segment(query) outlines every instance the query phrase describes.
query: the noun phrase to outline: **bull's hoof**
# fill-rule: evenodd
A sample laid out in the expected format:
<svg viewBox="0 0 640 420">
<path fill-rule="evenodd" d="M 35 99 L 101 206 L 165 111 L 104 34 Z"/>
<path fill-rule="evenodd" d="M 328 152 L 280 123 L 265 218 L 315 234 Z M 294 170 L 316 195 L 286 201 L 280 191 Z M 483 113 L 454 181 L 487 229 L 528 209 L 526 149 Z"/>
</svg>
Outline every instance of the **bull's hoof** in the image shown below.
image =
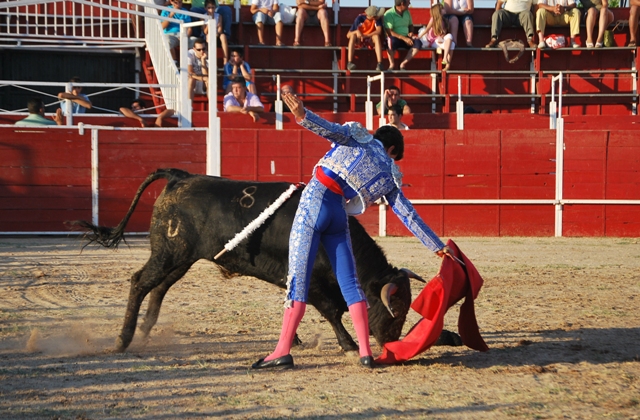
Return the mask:
<svg viewBox="0 0 640 420">
<path fill-rule="evenodd" d="M 113 353 L 122 353 L 126 350 L 127 346 L 128 345 L 125 345 L 121 337 L 119 337 L 116 339 L 115 346 L 112 350 Z"/>
<path fill-rule="evenodd" d="M 434 345 L 437 346 L 462 346 L 463 344 L 460 336 L 453 332 L 447 330 L 443 330 L 438 339 Z"/>
</svg>

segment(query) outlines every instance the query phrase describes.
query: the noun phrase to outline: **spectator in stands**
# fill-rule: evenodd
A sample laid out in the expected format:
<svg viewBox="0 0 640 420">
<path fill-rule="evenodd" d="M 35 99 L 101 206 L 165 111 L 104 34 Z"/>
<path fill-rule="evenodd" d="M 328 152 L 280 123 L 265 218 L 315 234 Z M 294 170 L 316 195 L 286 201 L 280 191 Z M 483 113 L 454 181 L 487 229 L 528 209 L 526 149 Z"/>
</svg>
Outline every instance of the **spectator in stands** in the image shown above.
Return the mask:
<svg viewBox="0 0 640 420">
<path fill-rule="evenodd" d="M 276 39 L 276 46 L 283 46 L 282 37 L 282 32 L 283 24 L 281 20 L 281 15 L 279 11 L 279 5 L 278 0 L 252 0 L 250 10 L 253 15 L 253 20 L 256 25 L 260 45 L 264 45 L 264 24 L 275 25 Z"/>
<path fill-rule="evenodd" d="M 292 86 L 286 84 L 281 86 L 280 90 L 281 98 L 282 98 L 286 95 L 295 95 L 295 92 Z M 283 100 L 283 113 L 286 112 L 290 112 L 290 110 L 287 105 Z"/>
<path fill-rule="evenodd" d="M 217 19 L 217 27 L 216 31 L 223 53 L 223 64 L 227 63 L 229 58 L 228 39 L 229 36 L 226 31 L 226 26 L 225 19 L 229 19 L 229 32 L 230 30 L 231 9 L 227 6 L 217 6 L 217 0 L 207 0 L 204 11 L 208 15 Z M 211 42 L 208 31 L 208 26 L 205 24 L 203 31 L 206 37 L 207 44 Z M 218 10 L 227 10 L 229 15 L 226 18 L 219 13 Z M 197 8 L 193 8 L 191 10 L 193 11 Z"/>
<path fill-rule="evenodd" d="M 86 112 L 86 110 L 92 108 L 92 103 L 88 96 L 82 93 L 82 87 L 72 85 L 71 92 L 60 92 L 57 97 L 64 100 L 60 103 L 63 115 L 66 115 L 66 99 L 72 102 L 71 106 L 72 114 L 82 114 Z M 75 76 L 70 79 L 70 83 L 81 83 L 81 78 Z"/>
<path fill-rule="evenodd" d="M 635 48 L 637 43 L 636 39 L 640 14 L 638 13 L 640 8 L 640 0 L 630 0 L 630 15 L 629 20 L 630 36 L 630 40 L 628 46 Z"/>
<path fill-rule="evenodd" d="M 329 27 L 329 16 L 325 0 L 296 0 L 297 6 L 295 32 L 295 38 L 293 46 L 300 46 L 302 30 L 307 21 L 312 24 L 318 24 L 321 26 L 324 37 L 324 47 L 331 47 Z"/>
<path fill-rule="evenodd" d="M 192 6 L 190 10 L 195 13 L 208 14 L 209 16 L 214 17 L 214 13 L 217 14 L 219 19 L 222 23 L 222 32 L 225 36 L 225 41 L 229 42 L 231 38 L 232 11 L 230 7 L 225 5 L 219 5 L 218 0 L 192 0 Z M 222 33 L 218 32 L 219 36 Z M 224 46 L 220 45 L 223 49 Z M 220 38 L 220 39 L 222 43 L 222 38 Z M 207 41 L 208 43 L 208 36 Z"/>
<path fill-rule="evenodd" d="M 443 6 L 437 3 L 432 5 L 431 10 L 431 18 L 427 26 L 423 27 L 418 34 L 418 38 L 414 40 L 414 48 L 416 52 L 420 49 L 436 48 L 443 50 L 443 57 L 442 64 L 444 72 L 449 70 L 455 45 L 453 41 L 453 36 L 450 32 L 448 27 L 449 21 L 443 16 Z"/>
<path fill-rule="evenodd" d="M 164 20 L 162 22 L 163 30 L 168 40 L 172 58 L 177 61 L 177 55 L 176 50 L 180 44 L 180 24 Z M 161 17 L 167 17 L 180 20 L 184 23 L 190 23 L 192 18 L 179 12 L 182 11 L 186 11 L 182 4 L 182 0 L 170 0 L 169 8 L 176 9 L 173 11 L 162 10 Z M 187 28 L 187 36 L 191 36 L 192 28 Z"/>
<path fill-rule="evenodd" d="M 382 71 L 382 58 L 383 26 L 382 17 L 386 9 L 374 6 L 370 6 L 366 8 L 364 13 L 357 16 L 347 35 L 348 40 L 348 57 L 347 70 L 354 70 L 356 66 L 353 62 L 354 48 L 360 48 L 364 47 L 375 50 L 377 61 L 376 71 Z"/>
<path fill-rule="evenodd" d="M 404 60 L 400 65 L 400 70 L 405 70 L 407 63 L 413 58 L 414 52 L 413 46 L 414 32 L 414 28 L 411 15 L 409 11 L 410 0 L 394 0 L 395 7 L 390 9 L 384 14 L 383 20 L 386 33 L 388 37 L 387 41 L 388 43 L 387 47 L 389 60 L 389 66 L 388 70 L 394 70 L 394 55 L 396 50 L 401 49 L 407 49 L 409 50 Z"/>
<path fill-rule="evenodd" d="M 223 104 L 225 112 L 236 112 L 250 115 L 255 123 L 260 119 L 260 113 L 264 112 L 264 107 L 257 95 L 255 95 L 247 91 L 245 81 L 240 77 L 233 81 L 231 85 L 231 92 L 224 96 Z"/>
<path fill-rule="evenodd" d="M 231 89 L 231 83 L 238 78 L 242 78 L 246 83 L 247 90 L 251 93 L 256 94 L 256 88 L 254 83 L 252 82 L 251 69 L 248 63 L 243 59 L 243 51 L 240 47 L 232 50 L 230 58 L 224 68 L 223 90 L 225 91 L 225 94 L 229 93 Z"/>
<path fill-rule="evenodd" d="M 401 113 L 404 115 L 410 114 L 411 110 L 406 101 L 399 96 L 401 96 L 400 91 L 398 87 L 394 85 L 385 90 L 385 91 L 383 100 L 385 104 L 385 108 L 381 107 L 383 102 L 377 103 L 376 108 L 379 116 L 387 113 L 388 107 L 395 105 L 399 105 L 401 109 Z"/>
<path fill-rule="evenodd" d="M 586 32 L 586 48 L 602 48 L 604 44 L 604 33 L 607 28 L 614 20 L 614 15 L 608 6 L 608 0 L 580 0 L 583 7 L 586 18 L 585 20 Z M 593 37 L 593 33 L 596 23 L 597 20 L 599 26 L 597 39 L 594 46 Z"/>
<path fill-rule="evenodd" d="M 188 85 L 190 99 L 193 99 L 195 93 L 202 95 L 205 94 L 205 89 L 207 92 L 209 87 L 208 68 L 208 60 L 205 48 L 205 42 L 201 39 L 197 39 L 194 43 L 193 48 L 188 53 L 188 76 L 189 74 Z"/>
<path fill-rule="evenodd" d="M 409 130 L 409 128 L 406 124 L 401 121 L 402 117 L 402 108 L 397 104 L 388 107 L 387 114 L 387 121 L 388 121 L 386 125 L 392 126 L 400 130 Z"/>
<path fill-rule="evenodd" d="M 571 46 L 578 49 L 579 45 L 577 40 L 580 30 L 580 22 L 581 12 L 576 6 L 575 0 L 538 0 L 536 15 L 536 24 L 538 36 L 538 48 L 543 49 L 546 47 L 544 36 L 546 25 L 553 26 L 570 26 Z"/>
<path fill-rule="evenodd" d="M 41 98 L 32 98 L 27 103 L 27 108 L 29 112 L 29 116 L 21 120 L 17 121 L 14 125 L 20 127 L 34 127 L 56 125 L 63 125 L 62 109 L 58 108 L 55 113 L 52 120 L 45 118 L 45 110 L 44 104 Z"/>
<path fill-rule="evenodd" d="M 453 42 L 458 46 L 457 35 L 460 23 L 462 23 L 466 41 L 466 47 L 472 48 L 474 24 L 473 18 L 474 8 L 474 0 L 444 0 L 444 10 L 445 16 L 448 20 L 450 25 L 450 32 L 453 37 Z"/>
<path fill-rule="evenodd" d="M 486 48 L 496 47 L 498 43 L 498 39 L 503 27 L 522 27 L 527 37 L 528 44 L 530 48 L 536 48 L 537 44 L 534 41 L 534 22 L 533 15 L 531 11 L 533 0 L 497 0 L 494 12 L 492 16 L 491 39 Z M 504 10 L 502 7 L 504 4 Z"/>
<path fill-rule="evenodd" d="M 134 100 L 131 104 L 131 108 L 121 107 L 120 112 L 126 117 L 137 120 L 141 125 L 143 127 L 162 127 L 163 120 L 170 117 L 174 115 L 174 110 L 170 109 L 166 109 L 159 114 L 156 118 L 154 124 L 150 124 L 145 120 L 144 115 L 148 110 L 144 101 L 138 98 Z"/>
</svg>

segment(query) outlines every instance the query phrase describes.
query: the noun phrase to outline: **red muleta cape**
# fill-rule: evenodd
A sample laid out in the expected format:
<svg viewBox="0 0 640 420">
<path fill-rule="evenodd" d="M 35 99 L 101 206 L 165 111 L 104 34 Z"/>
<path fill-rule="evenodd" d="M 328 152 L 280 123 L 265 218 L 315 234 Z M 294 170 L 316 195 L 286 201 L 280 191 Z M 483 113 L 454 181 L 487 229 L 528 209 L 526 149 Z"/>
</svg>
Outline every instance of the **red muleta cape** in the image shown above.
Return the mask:
<svg viewBox="0 0 640 420">
<path fill-rule="evenodd" d="M 463 343 L 470 348 L 480 351 L 487 351 L 488 347 L 480 335 L 475 315 L 474 302 L 483 284 L 483 280 L 471 261 L 462 253 L 453 241 L 449 239 L 447 243 L 453 254 L 465 263 L 466 268 L 452 258 L 444 257 L 438 274 L 427 284 L 410 307 L 423 316 L 402 340 L 384 344 L 383 354 L 374 361 L 383 364 L 392 364 L 406 361 L 431 347 L 438 339 L 442 331 L 444 316 L 448 309 L 464 297 L 465 302 L 461 305 L 458 323 L 458 330 Z"/>
</svg>

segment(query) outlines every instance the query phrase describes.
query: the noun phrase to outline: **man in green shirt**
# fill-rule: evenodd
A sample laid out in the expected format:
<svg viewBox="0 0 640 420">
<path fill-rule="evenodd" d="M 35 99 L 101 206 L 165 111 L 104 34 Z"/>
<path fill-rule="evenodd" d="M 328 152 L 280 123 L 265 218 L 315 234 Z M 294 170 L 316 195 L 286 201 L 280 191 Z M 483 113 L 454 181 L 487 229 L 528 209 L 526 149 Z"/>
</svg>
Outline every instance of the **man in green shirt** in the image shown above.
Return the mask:
<svg viewBox="0 0 640 420">
<path fill-rule="evenodd" d="M 383 17 L 384 27 L 388 36 L 388 40 L 387 50 L 390 64 L 388 70 L 394 70 L 394 54 L 397 49 L 407 49 L 409 50 L 404 60 L 400 65 L 400 70 L 405 70 L 406 65 L 413 57 L 413 39 L 415 38 L 413 22 L 409 10 L 410 0 L 395 0 L 395 7 L 388 10 Z"/>
<path fill-rule="evenodd" d="M 52 120 L 45 118 L 45 114 L 43 101 L 39 98 L 33 98 L 28 101 L 27 106 L 30 115 L 26 118 L 15 123 L 15 126 L 22 127 L 36 127 L 54 125 L 63 125 L 62 109 L 58 108 Z"/>
</svg>

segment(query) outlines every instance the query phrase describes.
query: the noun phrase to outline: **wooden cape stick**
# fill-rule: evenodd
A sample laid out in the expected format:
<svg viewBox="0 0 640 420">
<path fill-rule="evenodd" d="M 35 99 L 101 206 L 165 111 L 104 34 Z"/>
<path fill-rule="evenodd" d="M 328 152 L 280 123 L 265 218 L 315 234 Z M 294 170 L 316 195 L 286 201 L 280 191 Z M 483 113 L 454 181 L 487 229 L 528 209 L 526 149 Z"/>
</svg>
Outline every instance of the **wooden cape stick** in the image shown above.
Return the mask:
<svg viewBox="0 0 640 420">
<path fill-rule="evenodd" d="M 214 258 L 215 261 L 226 252 L 235 248 L 240 242 L 246 238 L 265 222 L 276 210 L 284 204 L 284 202 L 290 198 L 294 191 L 298 189 L 301 184 L 291 184 L 289 188 L 279 196 L 277 200 L 275 201 L 268 207 L 254 220 L 250 223 L 240 232 L 235 235 L 235 237 L 225 244 L 224 249 L 217 254 Z"/>
</svg>

